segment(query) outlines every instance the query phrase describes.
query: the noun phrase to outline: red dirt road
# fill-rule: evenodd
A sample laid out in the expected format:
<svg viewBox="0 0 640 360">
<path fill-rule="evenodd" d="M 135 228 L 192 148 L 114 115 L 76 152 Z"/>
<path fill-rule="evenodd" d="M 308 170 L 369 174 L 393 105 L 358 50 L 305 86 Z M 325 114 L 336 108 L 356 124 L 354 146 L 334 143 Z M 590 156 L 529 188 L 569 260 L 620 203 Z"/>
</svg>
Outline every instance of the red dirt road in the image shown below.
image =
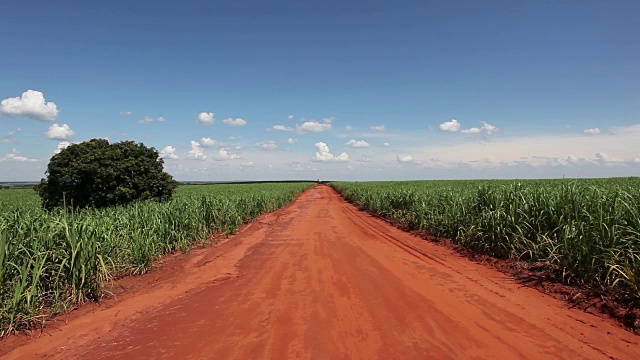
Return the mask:
<svg viewBox="0 0 640 360">
<path fill-rule="evenodd" d="M 330 187 L 318 186 L 306 192 L 285 208 L 263 216 L 224 243 L 205 249 L 196 250 L 180 262 L 142 277 L 147 283 L 116 301 L 71 318 L 68 324 L 50 328 L 39 338 L 22 342 L 20 346 L 7 353 L 7 343 L 0 342 L 0 352 L 7 359 L 47 358 L 118 359 L 164 358 L 275 359 L 553 359 L 640 359 L 640 338 L 618 327 L 610 320 L 568 308 L 566 304 L 513 282 L 509 277 L 454 254 L 451 250 L 426 242 L 359 211 L 344 201 Z"/>
</svg>

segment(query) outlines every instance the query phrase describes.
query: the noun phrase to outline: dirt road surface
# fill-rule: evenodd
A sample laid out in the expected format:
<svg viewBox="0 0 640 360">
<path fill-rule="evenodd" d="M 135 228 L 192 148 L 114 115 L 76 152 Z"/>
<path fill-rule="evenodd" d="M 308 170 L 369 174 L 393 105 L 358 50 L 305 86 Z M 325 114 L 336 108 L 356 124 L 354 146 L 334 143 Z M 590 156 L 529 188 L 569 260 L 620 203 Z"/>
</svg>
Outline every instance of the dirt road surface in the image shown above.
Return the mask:
<svg viewBox="0 0 640 360">
<path fill-rule="evenodd" d="M 51 358 L 56 359 L 207 359 L 489 359 L 640 359 L 640 338 L 616 326 L 612 321 L 569 308 L 566 304 L 518 284 L 505 275 L 456 255 L 450 250 L 416 238 L 360 211 L 344 201 L 329 187 L 319 186 L 306 192 L 285 208 L 263 216 L 226 241 L 210 248 L 197 250 L 180 260 L 140 278 L 143 283 L 117 300 L 73 314 L 67 323 L 53 324 L 37 339 L 0 342 L 0 353 L 7 359 Z"/>
</svg>

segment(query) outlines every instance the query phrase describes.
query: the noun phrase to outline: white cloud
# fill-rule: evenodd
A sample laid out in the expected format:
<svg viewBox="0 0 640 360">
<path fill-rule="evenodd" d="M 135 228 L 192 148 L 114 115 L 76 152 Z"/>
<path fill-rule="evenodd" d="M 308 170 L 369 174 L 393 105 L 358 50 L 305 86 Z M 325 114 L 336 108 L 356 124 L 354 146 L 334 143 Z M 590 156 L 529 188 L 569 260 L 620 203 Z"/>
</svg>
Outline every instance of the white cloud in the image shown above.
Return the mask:
<svg viewBox="0 0 640 360">
<path fill-rule="evenodd" d="M 352 126 L 348 125 L 346 127 L 345 125 L 345 130 L 350 131 L 352 130 Z"/>
<path fill-rule="evenodd" d="M 461 133 L 466 134 L 476 134 L 481 132 L 482 130 L 480 128 L 472 127 L 474 128 L 465 129 L 461 131 Z"/>
<path fill-rule="evenodd" d="M 207 159 L 207 157 L 204 153 L 202 147 L 200 143 L 192 140 L 191 143 L 191 149 L 188 153 L 186 158 L 193 160 L 198 160 L 203 161 Z"/>
<path fill-rule="evenodd" d="M 130 111 L 121 111 L 120 114 L 123 115 L 131 115 L 134 114 Z"/>
<path fill-rule="evenodd" d="M 611 157 L 602 152 L 595 152 L 592 157 L 586 156 L 577 156 L 570 154 L 565 157 L 538 155 L 536 156 L 522 157 L 517 160 L 509 161 L 493 161 L 493 165 L 498 166 L 508 166 L 525 165 L 529 167 L 543 167 L 547 166 L 556 167 L 567 167 L 591 165 L 594 166 L 616 166 L 635 165 L 639 164 L 636 159 L 631 159 L 625 160 Z M 475 166 L 480 167 L 484 163 L 490 163 L 486 160 Z"/>
<path fill-rule="evenodd" d="M 332 116 L 330 117 L 324 118 L 321 120 L 325 123 L 332 123 L 336 118 Z"/>
<path fill-rule="evenodd" d="M 11 152 L 4 156 L 4 157 L 0 158 L 0 162 L 10 161 L 11 162 L 35 162 L 38 160 L 29 158 L 20 155 L 18 151 L 14 148 Z"/>
<path fill-rule="evenodd" d="M 297 139 L 293 138 L 288 138 L 287 141 L 288 144 L 295 144 L 297 143 Z"/>
<path fill-rule="evenodd" d="M 455 132 L 459 131 L 460 127 L 460 123 L 455 119 L 450 120 L 439 125 L 439 130 L 442 131 L 451 132 Z"/>
<path fill-rule="evenodd" d="M 602 133 L 600 132 L 602 131 L 598 128 L 591 128 L 589 129 L 585 129 L 584 132 L 586 134 L 594 135 Z"/>
<path fill-rule="evenodd" d="M 391 145 L 387 142 L 385 142 L 384 144 L 383 142 L 383 147 L 388 147 Z"/>
<path fill-rule="evenodd" d="M 553 166 L 569 166 L 588 165 L 592 166 L 605 165 L 635 165 L 634 161 L 637 157 L 637 140 L 640 136 L 640 124 L 636 125 L 610 128 L 606 131 L 611 136 L 586 136 L 579 134 L 542 135 L 498 138 L 490 142 L 474 142 L 433 146 L 419 146 L 408 149 L 413 153 L 425 154 L 443 161 L 437 166 L 452 167 L 469 166 L 473 168 L 480 168 L 523 165 L 530 167 Z M 594 157 L 595 152 L 601 154 Z"/>
<path fill-rule="evenodd" d="M 74 135 L 74 131 L 70 129 L 70 127 L 66 124 L 58 125 L 60 124 L 52 124 L 49 128 L 45 136 L 49 139 L 64 141 L 62 140 L 68 140 L 72 139 Z"/>
<path fill-rule="evenodd" d="M 498 131 L 499 129 L 497 127 L 490 124 L 485 121 L 480 121 L 483 125 L 482 127 L 478 128 L 479 127 L 474 127 L 466 129 L 460 131 L 460 133 L 467 134 L 476 134 L 483 133 L 486 135 L 490 135 L 494 132 Z M 458 124 L 452 125 L 457 129 L 455 130 L 446 130 L 449 131 L 458 131 L 460 127 L 460 124 L 456 122 Z M 442 125 L 447 124 L 449 123 L 445 123 L 440 125 L 440 129 L 443 130 Z"/>
<path fill-rule="evenodd" d="M 230 153 L 228 151 L 226 148 L 221 148 L 218 152 L 214 158 L 214 160 L 218 161 L 222 161 L 235 159 L 239 159 L 240 157 L 239 155 Z"/>
<path fill-rule="evenodd" d="M 0 138 L 0 144 L 8 144 L 14 142 L 9 138 L 11 137 L 22 130 L 21 128 L 17 128 L 17 129 L 9 131 L 6 134 L 3 138 Z"/>
<path fill-rule="evenodd" d="M 294 129 L 290 127 L 288 127 L 284 125 L 275 125 L 272 127 L 274 130 L 283 131 L 293 131 Z"/>
<path fill-rule="evenodd" d="M 214 123 L 215 121 L 214 117 L 214 113 L 212 112 L 206 113 L 208 112 L 201 112 L 200 114 L 199 112 L 197 119 L 196 118 L 196 123 L 198 123 L 206 125 L 210 125 Z"/>
<path fill-rule="evenodd" d="M 364 148 L 369 147 L 369 143 L 363 140 L 356 140 L 352 139 L 345 143 L 345 144 L 350 147 L 353 148 Z"/>
<path fill-rule="evenodd" d="M 386 127 L 382 125 L 378 125 L 374 126 L 371 126 L 370 128 L 371 130 L 380 131 L 386 131 Z"/>
<path fill-rule="evenodd" d="M 179 157 L 175 154 L 176 148 L 172 146 L 167 146 L 161 150 L 159 155 L 160 155 L 161 158 L 166 159 L 176 159 Z"/>
<path fill-rule="evenodd" d="M 292 161 L 294 162 L 289 162 L 288 165 L 294 169 L 292 170 L 299 171 L 317 171 L 320 169 L 310 166 L 312 165 L 308 165 L 304 166 L 305 165 L 298 161 Z"/>
<path fill-rule="evenodd" d="M 613 159 L 607 155 L 601 152 L 596 152 L 595 155 L 596 161 L 601 164 L 614 163 L 621 162 L 621 161 L 617 159 Z"/>
<path fill-rule="evenodd" d="M 397 157 L 397 161 L 400 163 L 406 163 L 411 162 L 413 161 L 413 157 L 410 155 L 398 155 Z"/>
<path fill-rule="evenodd" d="M 144 116 L 143 119 L 142 119 L 137 122 L 144 124 L 151 123 L 155 121 L 158 122 L 165 122 L 166 120 L 166 118 L 162 117 L 155 118 L 148 116 Z"/>
<path fill-rule="evenodd" d="M 62 141 L 58 143 L 57 147 L 54 151 L 54 154 L 58 154 L 59 153 L 64 149 L 68 147 L 71 143 L 67 141 Z"/>
<path fill-rule="evenodd" d="M 485 121 L 481 121 L 481 122 L 483 125 L 482 130 L 484 130 L 485 131 L 487 135 L 491 135 L 492 133 L 497 131 L 499 130 L 497 127 L 490 124 Z"/>
<path fill-rule="evenodd" d="M 244 162 L 239 165 L 243 168 L 252 167 L 254 166 L 254 162 L 250 161 L 246 162 Z"/>
<path fill-rule="evenodd" d="M 300 125 L 296 125 L 296 133 L 300 134 L 304 134 L 313 133 L 331 130 L 332 126 L 330 122 L 321 123 L 314 120 L 310 120 L 305 122 Z"/>
<path fill-rule="evenodd" d="M 232 119 L 234 118 L 226 118 L 228 119 L 224 119 L 223 122 L 225 125 L 234 126 L 245 126 L 247 122 L 243 119 L 239 118 Z"/>
<path fill-rule="evenodd" d="M 225 146 L 225 144 L 224 143 L 213 139 L 209 137 L 202 137 L 199 142 L 202 147 L 210 147 Z"/>
<path fill-rule="evenodd" d="M 288 114 L 287 119 L 292 120 L 290 119 L 294 119 L 294 115 L 289 115 Z"/>
<path fill-rule="evenodd" d="M 271 140 L 267 140 L 269 141 L 264 141 L 256 143 L 256 145 L 265 150 L 274 150 L 278 149 L 278 145 L 273 141 Z"/>
<path fill-rule="evenodd" d="M 19 97 L 8 98 L 1 101 L 0 104 L 0 113 L 7 116 L 22 116 L 42 121 L 51 121 L 55 120 L 59 113 L 57 106 L 54 102 L 46 102 L 43 93 L 35 90 L 28 90 Z"/>
<path fill-rule="evenodd" d="M 323 162 L 344 162 L 348 161 L 348 155 L 344 152 L 337 156 L 333 155 L 330 150 L 326 143 L 322 142 L 315 143 L 317 150 L 313 159 L 314 161 Z"/>
</svg>

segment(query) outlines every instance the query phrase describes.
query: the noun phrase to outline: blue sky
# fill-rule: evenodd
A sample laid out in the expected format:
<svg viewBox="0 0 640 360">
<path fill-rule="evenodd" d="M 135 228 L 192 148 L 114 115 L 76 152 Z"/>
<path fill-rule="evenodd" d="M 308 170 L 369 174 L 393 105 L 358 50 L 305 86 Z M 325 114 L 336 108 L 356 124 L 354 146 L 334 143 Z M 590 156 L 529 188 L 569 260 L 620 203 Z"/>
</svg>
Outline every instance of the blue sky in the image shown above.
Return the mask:
<svg viewBox="0 0 640 360">
<path fill-rule="evenodd" d="M 198 1 L 169 2 L 157 1 L 32 1 L 7 4 L 0 15 L 0 32 L 4 34 L 0 63 L 0 181 L 37 180 L 44 176 L 48 159 L 63 145 L 104 136 L 111 141 L 134 140 L 159 149 L 165 159 L 165 168 L 179 180 L 223 180 L 309 178 L 357 180 L 456 178 L 510 178 L 640 176 L 640 47 L 637 40 L 640 5 L 637 1 L 464 1 L 370 2 Z"/>
</svg>

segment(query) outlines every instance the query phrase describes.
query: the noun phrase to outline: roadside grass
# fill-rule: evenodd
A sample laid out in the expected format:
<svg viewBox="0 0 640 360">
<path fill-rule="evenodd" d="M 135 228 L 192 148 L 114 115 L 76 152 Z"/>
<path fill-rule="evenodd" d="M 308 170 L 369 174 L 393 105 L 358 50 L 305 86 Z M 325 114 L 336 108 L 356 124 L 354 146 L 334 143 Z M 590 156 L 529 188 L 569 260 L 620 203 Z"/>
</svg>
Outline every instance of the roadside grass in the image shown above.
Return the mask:
<svg viewBox="0 0 640 360">
<path fill-rule="evenodd" d="M 85 302 L 100 299 L 102 286 L 113 277 L 131 274 L 141 274 L 149 270 L 153 261 L 162 255 L 176 251 L 184 251 L 218 233 L 232 234 L 243 224 L 251 221 L 263 213 L 273 211 L 291 202 L 294 197 L 315 184 L 311 183 L 256 184 L 238 185 L 232 184 L 179 186 L 173 200 L 163 203 L 151 201 L 140 202 L 127 206 L 97 210 L 91 209 L 77 211 L 65 209 L 46 211 L 40 208 L 38 196 L 30 189 L 0 190 L 0 336 L 41 326 L 52 316 Z"/>
<path fill-rule="evenodd" d="M 330 184 L 349 201 L 374 214 L 410 229 L 427 233 L 434 236 L 451 239 L 455 243 L 477 252 L 495 257 L 540 263 L 564 283 L 599 288 L 614 292 L 618 298 L 631 306 L 638 307 L 640 299 L 640 178 L 615 178 L 617 179 L 551 180 L 433 181 L 369 182 L 359 183 L 337 182 Z"/>
</svg>

